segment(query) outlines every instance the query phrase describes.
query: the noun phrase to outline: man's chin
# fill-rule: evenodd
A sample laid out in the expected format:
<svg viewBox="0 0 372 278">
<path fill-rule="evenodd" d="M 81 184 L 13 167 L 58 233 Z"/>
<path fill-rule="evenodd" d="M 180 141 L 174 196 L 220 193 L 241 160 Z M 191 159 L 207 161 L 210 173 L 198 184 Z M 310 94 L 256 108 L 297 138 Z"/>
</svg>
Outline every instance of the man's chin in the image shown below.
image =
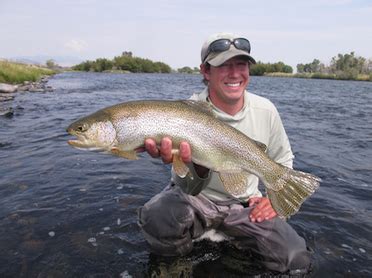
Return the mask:
<svg viewBox="0 0 372 278">
<path fill-rule="evenodd" d="M 239 99 L 243 96 L 244 92 L 244 89 L 241 88 L 237 89 L 234 88 L 234 89 L 227 88 L 225 91 L 226 95 L 230 98 L 234 98 Z"/>
</svg>

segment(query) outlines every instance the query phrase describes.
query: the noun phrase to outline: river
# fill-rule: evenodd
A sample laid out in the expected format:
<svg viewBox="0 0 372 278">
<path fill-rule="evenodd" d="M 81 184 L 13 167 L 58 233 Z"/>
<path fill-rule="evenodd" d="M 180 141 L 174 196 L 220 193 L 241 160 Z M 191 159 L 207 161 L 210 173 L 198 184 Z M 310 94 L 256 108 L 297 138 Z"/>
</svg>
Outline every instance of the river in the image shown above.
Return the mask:
<svg viewBox="0 0 372 278">
<path fill-rule="evenodd" d="M 0 277 L 155 277 L 164 271 L 192 273 L 194 277 L 258 277 L 270 272 L 250 266 L 248 260 L 229 246 L 200 243 L 189 257 L 163 261 L 150 253 L 137 224 L 136 210 L 164 187 L 169 179 L 169 166 L 143 153 L 138 161 L 131 161 L 109 155 L 80 151 L 67 145 L 68 136 L 65 129 L 74 120 L 104 107 L 128 100 L 141 99 L 186 99 L 194 92 L 201 91 L 204 86 L 199 75 L 166 74 L 127 74 L 61 73 L 51 78 L 48 83 L 55 91 L 44 93 L 19 93 L 10 104 L 14 109 L 14 117 L 0 117 Z M 294 168 L 318 175 L 323 180 L 319 189 L 289 221 L 314 252 L 310 277 L 372 277 L 372 82 L 362 82 L 284 78 L 252 77 L 249 90 L 270 99 L 278 108 L 295 154 Z"/>
</svg>

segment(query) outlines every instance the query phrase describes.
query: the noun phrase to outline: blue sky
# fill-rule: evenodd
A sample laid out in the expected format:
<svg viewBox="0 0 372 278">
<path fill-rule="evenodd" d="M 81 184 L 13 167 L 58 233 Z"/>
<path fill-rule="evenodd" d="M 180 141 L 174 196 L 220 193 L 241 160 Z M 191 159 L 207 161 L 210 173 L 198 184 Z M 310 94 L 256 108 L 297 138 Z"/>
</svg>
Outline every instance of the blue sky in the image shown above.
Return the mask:
<svg viewBox="0 0 372 278">
<path fill-rule="evenodd" d="M 164 62 L 175 68 L 186 66 L 199 66 L 201 45 L 210 34 L 223 31 L 232 32 L 246 37 L 251 41 L 253 58 L 265 62 L 276 62 L 281 61 L 295 68 L 298 63 L 309 63 L 316 57 L 326 64 L 339 53 L 345 54 L 354 51 L 357 55 L 372 59 L 372 0 L 315 0 L 309 1 L 281 0 L 256 1 L 246 0 L 213 1 L 199 0 L 155 0 L 105 0 L 0 0 L 0 58 L 27 56 L 71 57 L 83 60 L 101 58 L 105 57 L 111 59 L 125 51 L 131 51 L 136 56 Z"/>
</svg>

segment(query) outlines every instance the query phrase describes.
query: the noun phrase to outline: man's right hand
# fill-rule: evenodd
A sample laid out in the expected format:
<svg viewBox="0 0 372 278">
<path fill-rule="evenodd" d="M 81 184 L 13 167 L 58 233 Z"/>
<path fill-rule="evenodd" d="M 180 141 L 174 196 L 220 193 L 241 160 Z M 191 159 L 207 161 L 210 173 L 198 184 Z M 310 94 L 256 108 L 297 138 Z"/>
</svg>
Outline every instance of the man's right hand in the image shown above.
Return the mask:
<svg viewBox="0 0 372 278">
<path fill-rule="evenodd" d="M 149 138 L 145 140 L 145 149 L 149 154 L 151 156 L 155 158 L 161 157 L 164 163 L 168 164 L 173 162 L 173 156 L 172 151 L 173 145 L 172 141 L 169 137 L 165 137 L 161 139 L 160 146 L 157 146 L 155 140 Z M 179 144 L 179 155 L 183 162 L 187 164 L 192 162 L 191 148 L 188 142 L 184 141 Z M 206 177 L 209 171 L 209 169 L 199 165 L 195 164 L 194 165 L 195 170 L 199 177 Z"/>
<path fill-rule="evenodd" d="M 158 147 L 154 139 L 146 139 L 145 142 L 145 149 L 153 158 L 161 157 L 164 163 L 168 164 L 172 162 L 173 158 L 172 150 L 173 146 L 171 138 L 165 137 L 161 139 L 160 147 Z M 181 142 L 179 146 L 179 155 L 183 162 L 185 163 L 189 163 L 192 161 L 191 158 L 191 149 L 190 145 L 186 142 Z"/>
</svg>

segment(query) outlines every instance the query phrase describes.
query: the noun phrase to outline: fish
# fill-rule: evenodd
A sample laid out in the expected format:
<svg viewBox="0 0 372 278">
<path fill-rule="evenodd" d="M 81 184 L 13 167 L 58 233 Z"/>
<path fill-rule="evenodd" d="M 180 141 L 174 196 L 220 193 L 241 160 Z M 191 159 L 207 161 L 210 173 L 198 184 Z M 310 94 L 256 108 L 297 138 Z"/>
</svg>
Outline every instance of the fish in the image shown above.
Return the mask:
<svg viewBox="0 0 372 278">
<path fill-rule="evenodd" d="M 250 138 L 235 128 L 218 119 L 209 103 L 200 101 L 188 100 L 137 100 L 117 104 L 100 110 L 92 114 L 77 120 L 68 126 L 67 132 L 77 138 L 68 140 L 68 144 L 76 148 L 104 152 L 133 160 L 138 159 L 138 150 L 143 148 L 146 138 L 153 138 L 158 145 L 163 137 L 170 137 L 174 145 L 172 165 L 176 174 L 182 178 L 191 175 L 189 168 L 181 159 L 177 148 L 181 142 L 185 141 L 190 144 L 192 156 L 192 162 L 217 172 L 227 192 L 233 196 L 238 196 L 246 192 L 248 176 L 252 174 L 257 176 L 265 186 L 266 192 L 273 208 L 279 216 L 286 218 L 297 213 L 300 207 L 307 198 L 312 195 L 319 186 L 321 179 L 315 175 L 292 169 L 277 163 L 267 156 L 265 145 Z"/>
</svg>

